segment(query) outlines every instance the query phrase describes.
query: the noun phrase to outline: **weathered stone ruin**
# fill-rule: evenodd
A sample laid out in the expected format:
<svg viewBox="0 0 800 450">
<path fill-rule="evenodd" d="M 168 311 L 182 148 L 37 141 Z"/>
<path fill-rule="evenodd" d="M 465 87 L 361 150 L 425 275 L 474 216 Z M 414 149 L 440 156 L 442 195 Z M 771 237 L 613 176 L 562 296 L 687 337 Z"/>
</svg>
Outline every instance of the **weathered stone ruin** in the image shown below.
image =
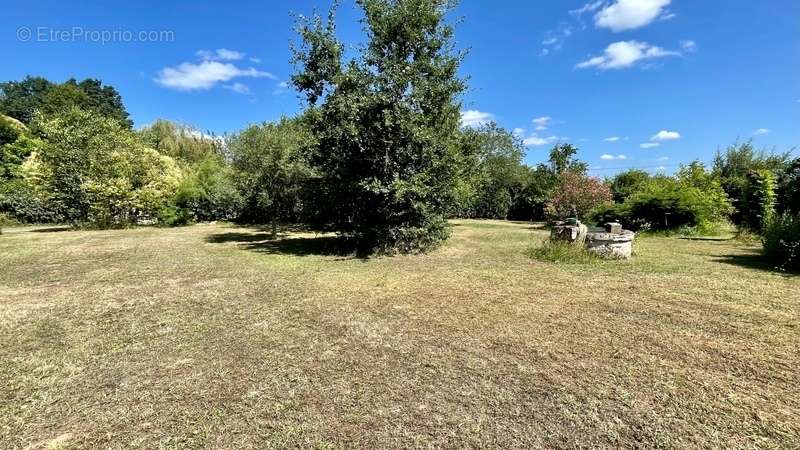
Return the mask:
<svg viewBox="0 0 800 450">
<path fill-rule="evenodd" d="M 629 259 L 632 255 L 632 244 L 636 233 L 629 230 L 623 230 L 621 224 L 615 222 L 605 223 L 605 229 L 591 231 L 577 219 L 571 218 L 562 222 L 558 222 L 551 228 L 551 239 L 564 241 L 584 246 L 589 251 L 608 259 Z"/>
</svg>

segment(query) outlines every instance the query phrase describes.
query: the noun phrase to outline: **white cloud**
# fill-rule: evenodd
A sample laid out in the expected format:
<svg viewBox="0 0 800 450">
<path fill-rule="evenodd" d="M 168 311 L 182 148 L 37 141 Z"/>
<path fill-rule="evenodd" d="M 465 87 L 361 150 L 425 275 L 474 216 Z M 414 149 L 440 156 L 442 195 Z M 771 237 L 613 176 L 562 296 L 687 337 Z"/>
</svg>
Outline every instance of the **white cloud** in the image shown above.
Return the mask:
<svg viewBox="0 0 800 450">
<path fill-rule="evenodd" d="M 523 144 L 526 146 L 540 146 L 545 145 L 559 141 L 561 138 L 554 136 L 541 137 L 537 133 L 533 133 L 532 135 L 528 137 L 523 140 Z"/>
<path fill-rule="evenodd" d="M 677 14 L 670 12 L 666 12 L 658 18 L 661 21 L 667 21 L 675 18 L 676 16 L 677 18 Z"/>
<path fill-rule="evenodd" d="M 470 127 L 475 128 L 486 124 L 492 121 L 494 117 L 491 113 L 483 112 L 476 110 L 461 111 L 461 125 L 465 127 Z"/>
<path fill-rule="evenodd" d="M 763 135 L 766 134 L 770 133 L 771 130 L 764 128 L 759 128 L 753 132 L 753 136 Z"/>
<path fill-rule="evenodd" d="M 694 52 L 697 50 L 697 45 L 695 41 L 691 40 L 681 40 L 680 44 L 683 50 L 689 53 Z"/>
<path fill-rule="evenodd" d="M 630 41 L 621 41 L 610 44 L 605 50 L 603 55 L 593 57 L 585 61 L 578 63 L 575 67 L 580 69 L 594 67 L 604 70 L 613 69 L 621 69 L 631 67 L 639 61 L 647 60 L 671 56 L 681 56 L 679 52 L 666 50 L 660 47 L 651 45 L 646 42 Z"/>
<path fill-rule="evenodd" d="M 586 3 L 583 7 L 574 10 L 570 10 L 569 13 L 574 16 L 579 18 L 581 16 L 585 13 L 589 13 L 593 12 L 602 7 L 606 0 L 597 0 L 597 1 Z"/>
<path fill-rule="evenodd" d="M 248 86 L 244 84 L 239 82 L 235 82 L 235 83 L 228 85 L 223 85 L 224 88 L 234 91 L 234 92 L 247 95 L 252 93 Z"/>
<path fill-rule="evenodd" d="M 657 158 L 657 161 L 661 162 L 668 161 L 669 159 L 668 157 L 664 156 Z"/>
<path fill-rule="evenodd" d="M 194 129 L 187 129 L 182 131 L 185 134 L 196 139 L 208 140 L 220 142 L 224 141 L 224 138 L 221 136 L 217 136 L 210 134 L 205 133 L 201 131 Z"/>
<path fill-rule="evenodd" d="M 536 118 L 532 120 L 532 122 L 535 126 L 536 131 L 537 130 L 542 131 L 546 130 L 548 126 L 552 120 L 552 118 L 548 116 L 544 116 L 542 117 Z"/>
<path fill-rule="evenodd" d="M 610 137 L 603 139 L 603 141 L 608 142 L 616 142 L 621 140 L 621 138 L 616 136 L 611 136 L 613 137 Z"/>
<path fill-rule="evenodd" d="M 244 58 L 245 54 L 241 52 L 224 48 L 221 48 L 214 51 L 204 50 L 200 50 L 196 52 L 197 56 L 204 60 L 215 61 L 223 60 L 228 61 L 240 60 L 240 59 Z"/>
<path fill-rule="evenodd" d="M 542 136 L 537 132 L 545 131 L 554 122 L 551 116 L 542 116 L 534 119 L 532 121 L 535 131 L 531 132 L 528 136 L 523 139 L 523 144 L 526 146 L 538 146 L 550 144 L 558 141 L 562 141 L 568 139 L 565 137 L 561 137 L 553 135 L 547 136 Z M 514 129 L 514 133 L 520 137 L 524 137 L 525 130 L 521 128 Z"/>
<path fill-rule="evenodd" d="M 250 57 L 249 60 L 250 61 L 256 64 L 259 64 L 263 61 L 259 58 L 255 57 Z"/>
<path fill-rule="evenodd" d="M 275 86 L 274 90 L 272 92 L 273 95 L 280 95 L 285 93 L 288 92 L 290 84 L 286 81 L 282 81 L 278 83 Z"/>
<path fill-rule="evenodd" d="M 574 31 L 572 26 L 566 23 L 561 22 L 556 29 L 545 31 L 543 39 L 541 43 L 543 47 L 540 53 L 540 56 L 546 56 L 552 51 L 559 50 L 563 47 L 564 41 L 572 35 Z"/>
<path fill-rule="evenodd" d="M 627 155 L 621 154 L 615 156 L 611 154 L 602 154 L 599 159 L 608 160 L 623 160 L 627 159 Z"/>
<path fill-rule="evenodd" d="M 608 28 L 615 32 L 630 30 L 646 26 L 661 16 L 665 11 L 665 7 L 669 5 L 672 0 L 617 0 L 613 3 L 606 6 L 594 15 L 595 25 L 600 28 Z M 665 14 L 669 16 L 670 12 Z"/>
<path fill-rule="evenodd" d="M 681 138 L 680 132 L 675 131 L 662 130 L 651 137 L 650 141 L 663 141 L 676 140 Z"/>
<path fill-rule="evenodd" d="M 647 149 L 656 147 L 660 146 L 660 143 L 642 143 L 641 145 L 640 143 L 640 148 Z"/>
<path fill-rule="evenodd" d="M 618 156 L 617 154 L 617 159 L 623 160 L 627 159 L 627 156 L 623 154 L 619 154 Z"/>
<path fill-rule="evenodd" d="M 234 78 L 241 77 L 268 78 L 273 79 L 277 78 L 270 73 L 257 70 L 253 68 L 242 69 L 230 63 L 224 63 L 217 61 L 205 60 L 197 64 L 186 62 L 182 63 L 175 67 L 166 67 L 160 71 L 155 81 L 165 87 L 183 91 L 209 89 L 218 83 L 229 81 Z"/>
</svg>

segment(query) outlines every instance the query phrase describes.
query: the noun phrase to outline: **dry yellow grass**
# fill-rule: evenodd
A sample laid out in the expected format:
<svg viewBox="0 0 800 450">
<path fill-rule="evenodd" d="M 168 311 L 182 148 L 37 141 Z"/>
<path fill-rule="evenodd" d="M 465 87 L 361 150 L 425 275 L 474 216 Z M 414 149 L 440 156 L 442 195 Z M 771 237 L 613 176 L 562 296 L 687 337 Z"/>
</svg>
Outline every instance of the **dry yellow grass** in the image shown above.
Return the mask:
<svg viewBox="0 0 800 450">
<path fill-rule="evenodd" d="M 272 242 L 267 231 L 223 225 L 200 225 L 187 228 L 40 232 L 27 228 L 6 229 L 0 242 L 0 448 L 161 447 L 165 448 L 382 447 L 569 447 L 584 446 L 701 447 L 794 447 L 800 440 L 800 277 L 781 275 L 759 265 L 752 246 L 724 240 L 639 239 L 634 261 L 571 266 L 535 261 L 527 256 L 528 247 L 547 235 L 529 224 L 485 221 L 455 221 L 453 239 L 432 254 L 363 260 L 335 253 L 330 237 L 292 232 Z"/>
</svg>

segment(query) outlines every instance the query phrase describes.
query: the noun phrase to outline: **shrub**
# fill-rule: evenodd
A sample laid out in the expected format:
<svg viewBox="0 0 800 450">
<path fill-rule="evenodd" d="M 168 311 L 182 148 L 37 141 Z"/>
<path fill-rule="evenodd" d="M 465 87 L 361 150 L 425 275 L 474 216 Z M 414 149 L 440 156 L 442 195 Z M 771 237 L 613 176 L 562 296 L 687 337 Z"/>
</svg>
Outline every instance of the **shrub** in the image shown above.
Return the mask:
<svg viewBox="0 0 800 450">
<path fill-rule="evenodd" d="M 778 266 L 781 270 L 796 270 L 800 269 L 800 215 L 785 213 L 780 215 L 774 216 L 767 221 L 762 233 L 762 241 L 766 258 Z"/>
<path fill-rule="evenodd" d="M 228 220 L 236 218 L 240 213 L 242 200 L 234 182 L 232 169 L 218 158 L 211 157 L 192 167 L 188 168 L 177 190 L 174 207 L 184 211 L 176 211 L 174 224 L 180 224 L 193 220 L 199 221 Z"/>
<path fill-rule="evenodd" d="M 29 182 L 23 179 L 16 179 L 0 183 L 0 213 L 4 213 L 8 216 L 20 222 L 29 223 L 38 223 L 61 222 L 63 218 L 50 209 L 41 195 Z"/>
<path fill-rule="evenodd" d="M 681 168 L 674 178 L 663 176 L 654 177 L 644 184 L 641 190 L 630 195 L 623 203 L 602 209 L 594 216 L 598 222 L 619 221 L 627 228 L 635 231 L 652 230 L 670 230 L 685 227 L 694 227 L 694 231 L 699 232 L 716 229 L 719 223 L 725 222 L 732 209 L 729 199 L 715 177 L 710 174 L 697 162 Z"/>
<path fill-rule="evenodd" d="M 548 205 L 548 213 L 555 218 L 562 218 L 569 217 L 573 211 L 577 212 L 578 217 L 584 219 L 594 210 L 610 203 L 612 199 L 612 193 L 608 186 L 598 180 L 576 172 L 568 171 L 559 174 L 557 184 Z"/>
<path fill-rule="evenodd" d="M 159 210 L 157 216 L 159 225 L 173 227 L 188 225 L 192 222 L 193 218 L 190 209 L 180 207 L 173 203 L 164 206 Z"/>
<path fill-rule="evenodd" d="M 106 164 L 97 164 L 85 184 L 87 201 L 89 205 L 88 218 L 89 225 L 102 228 L 125 226 L 135 224 L 140 220 L 152 220 L 158 217 L 161 210 L 173 197 L 181 178 L 181 173 L 176 163 L 171 158 L 164 156 L 149 148 L 135 147 L 125 151 L 112 154 Z"/>
</svg>

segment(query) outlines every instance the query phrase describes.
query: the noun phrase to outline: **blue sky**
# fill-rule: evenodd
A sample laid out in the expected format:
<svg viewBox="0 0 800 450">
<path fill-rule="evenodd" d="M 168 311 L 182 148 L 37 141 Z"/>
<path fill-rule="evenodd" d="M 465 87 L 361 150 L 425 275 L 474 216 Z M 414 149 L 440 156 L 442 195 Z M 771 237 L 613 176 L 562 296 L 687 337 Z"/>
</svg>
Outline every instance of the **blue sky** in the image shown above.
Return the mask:
<svg viewBox="0 0 800 450">
<path fill-rule="evenodd" d="M 610 175 L 622 168 L 635 167 L 672 172 L 678 163 L 711 159 L 715 150 L 736 140 L 753 138 L 758 146 L 786 150 L 800 143 L 800 3 L 796 0 L 640 0 L 486 1 L 462 1 L 452 16 L 464 18 L 456 33 L 459 48 L 470 50 L 461 71 L 470 78 L 463 109 L 465 123 L 474 124 L 491 119 L 520 135 L 528 145 L 527 163 L 540 162 L 555 141 L 564 140 L 577 145 L 597 176 Z M 0 80 L 20 79 L 29 74 L 56 80 L 93 77 L 118 88 L 137 127 L 164 117 L 220 134 L 236 130 L 248 124 L 295 114 L 302 106 L 294 92 L 284 87 L 291 73 L 289 42 L 294 39 L 292 12 L 309 14 L 315 7 L 326 11 L 329 1 L 119 2 L 82 1 L 66 8 L 58 1 L 14 2 L 5 3 L 0 21 L 0 49 L 6 61 L 0 69 Z M 358 9 L 345 0 L 337 17 L 339 38 L 348 43 L 361 41 Z"/>
</svg>

